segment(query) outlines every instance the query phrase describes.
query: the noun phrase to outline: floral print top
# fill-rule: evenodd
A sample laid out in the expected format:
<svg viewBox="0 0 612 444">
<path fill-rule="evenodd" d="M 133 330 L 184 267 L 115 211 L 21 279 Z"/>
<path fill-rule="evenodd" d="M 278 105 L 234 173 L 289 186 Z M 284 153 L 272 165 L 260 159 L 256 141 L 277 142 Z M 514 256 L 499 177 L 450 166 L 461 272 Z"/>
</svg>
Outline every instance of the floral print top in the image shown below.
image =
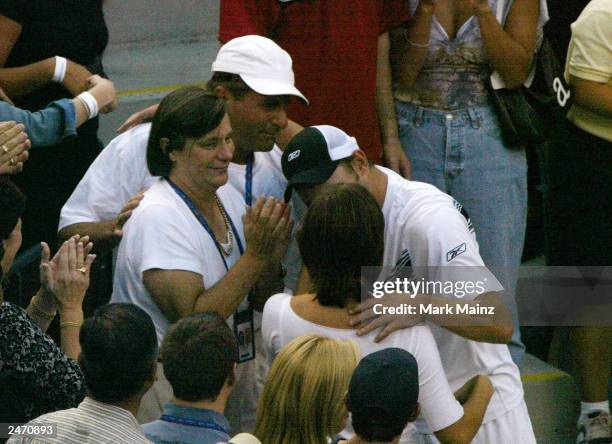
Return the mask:
<svg viewBox="0 0 612 444">
<path fill-rule="evenodd" d="M 428 52 L 423 66 L 414 84 L 407 88 L 394 84 L 394 95 L 397 100 L 433 109 L 445 111 L 453 111 L 473 106 L 487 105 L 488 100 L 488 79 L 493 70 L 491 66 L 481 37 L 479 25 L 475 16 L 471 16 L 457 31 L 455 38 L 451 40 L 434 15 L 432 22 Z M 540 39 L 543 24 L 549 19 L 545 0 L 540 0 L 540 15 L 538 23 L 538 35 Z M 502 6 L 502 21 L 504 21 L 512 4 L 512 0 L 505 0 Z M 411 12 L 414 14 L 420 0 L 409 0 Z M 494 14 L 499 0 L 488 0 Z"/>
<path fill-rule="evenodd" d="M 0 308 L 0 375 L 4 384 L 9 383 L 22 402 L 26 419 L 29 420 L 49 412 L 78 406 L 85 396 L 85 387 L 83 375 L 77 363 L 65 355 L 50 337 L 46 335 L 21 307 L 8 303 L 1 303 Z"/>
</svg>

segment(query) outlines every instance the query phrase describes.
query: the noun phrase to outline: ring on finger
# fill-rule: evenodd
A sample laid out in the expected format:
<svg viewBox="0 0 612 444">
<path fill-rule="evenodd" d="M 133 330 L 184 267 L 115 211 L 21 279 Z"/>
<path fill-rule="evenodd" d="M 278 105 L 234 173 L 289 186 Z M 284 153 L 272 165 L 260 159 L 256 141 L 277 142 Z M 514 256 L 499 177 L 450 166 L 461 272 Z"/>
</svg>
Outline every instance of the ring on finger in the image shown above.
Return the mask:
<svg viewBox="0 0 612 444">
<path fill-rule="evenodd" d="M 6 154 L 10 151 L 6 145 L 3 145 L 0 147 L 5 154 Z"/>
<path fill-rule="evenodd" d="M 77 271 L 82 272 L 80 273 L 86 274 L 87 270 L 88 269 L 84 266 L 83 266 L 79 268 L 77 268 Z"/>
</svg>

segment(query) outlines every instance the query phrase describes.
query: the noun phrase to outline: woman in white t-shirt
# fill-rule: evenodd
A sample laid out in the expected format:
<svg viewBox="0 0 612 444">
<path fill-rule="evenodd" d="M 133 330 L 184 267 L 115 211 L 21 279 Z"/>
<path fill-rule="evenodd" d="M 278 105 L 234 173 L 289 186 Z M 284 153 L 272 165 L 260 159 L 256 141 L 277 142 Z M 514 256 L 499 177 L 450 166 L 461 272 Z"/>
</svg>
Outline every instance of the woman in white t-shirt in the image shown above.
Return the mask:
<svg viewBox="0 0 612 444">
<path fill-rule="evenodd" d="M 160 344 L 169 325 L 195 312 L 216 311 L 232 325 L 240 343 L 236 384 L 225 411 L 233 432 L 250 431 L 254 425 L 257 396 L 255 357 L 254 310 L 260 310 L 266 297 L 273 292 L 261 289 L 283 288 L 278 271 L 292 228 L 289 216 L 290 209 L 273 198 L 258 198 L 245 212 L 244 198 L 232 188 L 225 186 L 228 180 L 228 167 L 234 153 L 232 131 L 223 100 L 200 88 L 186 87 L 174 91 L 164 98 L 152 123 L 147 149 L 147 164 L 151 174 L 160 178 L 144 193 L 144 197 L 125 225 L 118 253 L 111 302 L 131 302 L 144 309 L 153 319 Z M 159 418 L 164 403 L 170 401 L 172 391 L 160 372 L 160 377 L 141 405 L 140 422 L 146 422 Z"/>
<path fill-rule="evenodd" d="M 347 307 L 359 302 L 362 282 L 361 266 L 381 266 L 384 252 L 384 219 L 380 208 L 373 197 L 359 184 L 343 184 L 328 187 L 311 203 L 298 236 L 298 242 L 304 265 L 308 271 L 313 285 L 312 292 L 291 297 L 287 294 L 276 294 L 265 304 L 262 327 L 264 344 L 270 361 L 280 349 L 294 338 L 310 333 L 314 333 L 338 339 L 352 339 L 357 343 L 363 356 L 388 347 L 402 348 L 414 355 L 419 367 L 419 401 L 423 418 L 415 423 L 420 434 L 432 430 L 441 442 L 470 442 L 478 430 L 493 391 L 491 383 L 486 376 L 475 376 L 454 396 L 445 377 L 435 341 L 428 327 L 421 325 L 396 332 L 378 344 L 374 342 L 375 332 L 358 338 L 349 322 Z M 415 436 L 413 427 L 409 425 L 402 436 L 402 442 L 412 442 Z M 345 429 L 342 435 L 350 435 L 353 431 Z"/>
</svg>

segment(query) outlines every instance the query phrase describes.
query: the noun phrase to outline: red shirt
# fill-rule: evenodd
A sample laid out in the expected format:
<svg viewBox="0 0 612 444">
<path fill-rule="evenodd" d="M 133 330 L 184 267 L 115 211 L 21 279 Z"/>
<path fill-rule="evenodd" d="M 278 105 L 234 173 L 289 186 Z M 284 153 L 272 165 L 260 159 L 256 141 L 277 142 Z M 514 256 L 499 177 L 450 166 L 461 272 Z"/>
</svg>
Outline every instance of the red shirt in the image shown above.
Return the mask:
<svg viewBox="0 0 612 444">
<path fill-rule="evenodd" d="M 292 56 L 297 88 L 310 100 L 310 107 L 294 99 L 287 112 L 291 119 L 304 126 L 327 124 L 337 126 L 356 138 L 360 146 L 372 160 L 379 162 L 382 151 L 381 135 L 376 112 L 376 80 L 378 36 L 410 18 L 406 0 L 296 0 L 290 1 L 268 0 L 221 0 L 220 29 L 219 38 L 223 43 L 241 35 L 256 34 L 270 37 Z"/>
</svg>

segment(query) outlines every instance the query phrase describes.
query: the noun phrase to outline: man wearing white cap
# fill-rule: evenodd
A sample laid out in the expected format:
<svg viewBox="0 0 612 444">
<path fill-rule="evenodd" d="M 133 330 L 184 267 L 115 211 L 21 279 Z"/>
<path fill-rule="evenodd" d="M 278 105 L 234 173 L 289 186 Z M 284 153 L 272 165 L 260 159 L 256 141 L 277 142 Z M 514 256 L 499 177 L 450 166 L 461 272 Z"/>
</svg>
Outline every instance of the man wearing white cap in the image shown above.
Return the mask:
<svg viewBox="0 0 612 444">
<path fill-rule="evenodd" d="M 294 85 L 294 77 L 291 57 L 273 41 L 264 37 L 252 35 L 234 39 L 222 46 L 212 66 L 213 76 L 206 87 L 225 100 L 233 132 L 235 150 L 229 173 L 229 182 L 245 199 L 248 205 L 260 196 L 282 197 L 286 184 L 280 165 L 281 151 L 275 143 L 281 131 L 289 124 L 295 125 L 295 131 L 301 129 L 294 123 L 288 122 L 285 110 L 291 96 L 295 96 L 308 103 L 306 99 Z M 59 226 L 60 238 L 70 237 L 72 233 L 88 234 L 97 245 L 116 246 L 121 239 L 122 227 L 141 198 L 138 193 L 152 185 L 157 179 L 149 173 L 146 163 L 146 149 L 150 128 L 149 123 L 139 125 L 113 139 L 92 164 L 71 196 L 62 209 Z"/>
<path fill-rule="evenodd" d="M 235 151 L 229 170 L 229 186 L 233 186 L 243 197 L 248 206 L 261 196 L 272 196 L 281 199 L 287 183 L 279 166 L 282 152 L 275 143 L 282 130 L 289 134 L 299 131 L 301 127 L 287 119 L 285 110 L 291 96 L 298 97 L 307 104 L 307 100 L 295 86 L 291 57 L 273 41 L 264 37 L 252 35 L 236 38 L 222 46 L 212 66 L 213 75 L 206 87 L 225 100 L 233 132 Z M 139 193 L 153 184 L 157 178 L 151 175 L 146 166 L 146 148 L 151 125 L 146 123 L 136 126 L 112 140 L 92 164 L 62 209 L 59 226 L 59 238 L 68 238 L 74 233 L 88 233 L 99 249 L 114 248 L 121 240 L 123 226 L 143 196 Z M 292 289 L 297 283 L 296 272 L 287 278 L 292 280 L 286 283 Z M 141 117 L 152 116 L 159 105 L 153 105 Z"/>
</svg>

